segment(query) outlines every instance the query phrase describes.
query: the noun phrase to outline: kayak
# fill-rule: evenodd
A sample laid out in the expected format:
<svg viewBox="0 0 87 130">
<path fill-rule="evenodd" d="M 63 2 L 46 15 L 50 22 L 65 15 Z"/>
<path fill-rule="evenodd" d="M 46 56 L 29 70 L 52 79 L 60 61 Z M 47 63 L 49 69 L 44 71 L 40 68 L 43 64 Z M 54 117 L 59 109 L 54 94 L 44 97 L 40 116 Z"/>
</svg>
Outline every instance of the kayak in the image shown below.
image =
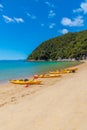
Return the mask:
<svg viewBox="0 0 87 130">
<path fill-rule="evenodd" d="M 75 71 L 79 69 L 77 68 L 69 68 L 66 70 L 71 70 L 71 71 L 75 70 Z"/>
<path fill-rule="evenodd" d="M 43 74 L 38 76 L 40 78 L 56 78 L 62 76 L 58 74 Z"/>
<path fill-rule="evenodd" d="M 20 80 L 10 80 L 10 83 L 23 85 L 29 84 L 32 85 L 37 85 L 41 83 L 43 81 L 39 80 L 26 80 L 28 81 Z"/>
<path fill-rule="evenodd" d="M 61 74 L 61 71 L 50 71 L 52 72 L 48 72 L 51 74 Z"/>
<path fill-rule="evenodd" d="M 72 68 L 68 68 L 68 69 L 73 70 L 78 70 L 78 68 L 76 67 Z"/>
<path fill-rule="evenodd" d="M 75 71 L 79 69 L 77 68 L 67 68 L 69 69 L 65 69 L 58 71 L 58 70 L 50 72 L 50 74 L 63 74 L 68 73 L 72 73 L 77 72 Z"/>
<path fill-rule="evenodd" d="M 65 70 L 68 71 L 71 73 L 73 73 L 77 71 L 79 69 L 77 68 L 69 68 Z"/>
<path fill-rule="evenodd" d="M 59 71 L 53 71 L 49 73 L 51 74 L 60 74 L 71 73 L 71 71 L 69 70 L 63 70 Z"/>
</svg>

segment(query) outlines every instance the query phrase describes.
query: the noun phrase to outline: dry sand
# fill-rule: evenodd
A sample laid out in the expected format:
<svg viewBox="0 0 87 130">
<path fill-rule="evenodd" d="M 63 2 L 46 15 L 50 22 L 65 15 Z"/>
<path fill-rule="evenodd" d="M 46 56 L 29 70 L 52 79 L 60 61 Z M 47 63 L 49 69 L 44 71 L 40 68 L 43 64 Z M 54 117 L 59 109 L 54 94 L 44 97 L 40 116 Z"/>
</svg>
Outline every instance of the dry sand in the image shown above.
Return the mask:
<svg viewBox="0 0 87 130">
<path fill-rule="evenodd" d="M 23 86 L 18 85 L 6 84 L 0 86 L 0 130 L 87 130 L 87 79 L 87 62 L 84 63 L 78 66 L 79 69 L 78 69 L 77 73 L 68 74 L 64 75 L 60 78 L 50 79 L 43 79 L 42 85 L 34 86 L 28 86 L 30 87 L 26 88 Z"/>
</svg>

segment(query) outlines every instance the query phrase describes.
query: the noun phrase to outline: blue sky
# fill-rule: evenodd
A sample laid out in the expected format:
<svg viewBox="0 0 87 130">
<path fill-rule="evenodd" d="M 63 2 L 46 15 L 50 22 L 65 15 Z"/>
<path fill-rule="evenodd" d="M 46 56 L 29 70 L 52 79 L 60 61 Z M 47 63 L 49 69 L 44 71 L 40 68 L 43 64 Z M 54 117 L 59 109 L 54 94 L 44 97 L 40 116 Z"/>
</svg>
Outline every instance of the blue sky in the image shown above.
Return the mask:
<svg viewBox="0 0 87 130">
<path fill-rule="evenodd" d="M 12 1 L 1 0 L 0 3 L 0 60 L 9 59 L 9 60 L 14 59 L 26 59 L 26 58 L 38 45 L 44 41 L 54 37 L 57 36 L 62 35 L 69 32 L 74 32 L 78 31 L 85 30 L 87 29 L 87 1 L 81 0 L 55 0 L 17 0 L 19 1 L 11 0 Z"/>
</svg>

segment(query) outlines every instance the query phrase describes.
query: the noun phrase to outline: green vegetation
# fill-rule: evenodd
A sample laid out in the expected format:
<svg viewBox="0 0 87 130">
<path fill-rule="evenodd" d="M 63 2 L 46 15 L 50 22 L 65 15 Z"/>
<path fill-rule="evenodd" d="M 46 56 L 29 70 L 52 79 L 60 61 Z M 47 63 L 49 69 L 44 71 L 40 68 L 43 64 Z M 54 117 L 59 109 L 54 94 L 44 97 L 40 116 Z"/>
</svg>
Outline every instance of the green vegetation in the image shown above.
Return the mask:
<svg viewBox="0 0 87 130">
<path fill-rule="evenodd" d="M 73 59 L 73 58 L 78 59 L 83 59 L 87 58 L 87 30 L 85 31 L 78 32 L 72 33 L 68 33 L 62 36 L 59 36 L 44 42 L 33 51 L 32 54 L 29 55 L 27 59 L 28 60 L 51 60 L 66 59 L 70 59 L 68 58 Z"/>
</svg>

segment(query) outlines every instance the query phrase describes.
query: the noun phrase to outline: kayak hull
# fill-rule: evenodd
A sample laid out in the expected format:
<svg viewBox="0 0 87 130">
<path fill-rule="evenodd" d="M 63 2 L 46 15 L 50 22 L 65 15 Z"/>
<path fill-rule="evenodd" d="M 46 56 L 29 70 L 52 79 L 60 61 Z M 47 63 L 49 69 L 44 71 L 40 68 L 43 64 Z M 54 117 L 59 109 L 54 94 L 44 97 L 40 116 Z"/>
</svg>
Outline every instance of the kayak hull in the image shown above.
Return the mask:
<svg viewBox="0 0 87 130">
<path fill-rule="evenodd" d="M 36 85 L 41 84 L 41 80 L 33 81 L 35 80 L 30 81 L 29 79 L 29 81 L 25 81 L 15 80 L 10 80 L 10 83 L 23 85 L 29 84 L 32 85 Z"/>
<path fill-rule="evenodd" d="M 39 75 L 39 78 L 57 78 L 61 76 L 61 75 L 54 74 L 50 74 L 48 75 Z"/>
</svg>

